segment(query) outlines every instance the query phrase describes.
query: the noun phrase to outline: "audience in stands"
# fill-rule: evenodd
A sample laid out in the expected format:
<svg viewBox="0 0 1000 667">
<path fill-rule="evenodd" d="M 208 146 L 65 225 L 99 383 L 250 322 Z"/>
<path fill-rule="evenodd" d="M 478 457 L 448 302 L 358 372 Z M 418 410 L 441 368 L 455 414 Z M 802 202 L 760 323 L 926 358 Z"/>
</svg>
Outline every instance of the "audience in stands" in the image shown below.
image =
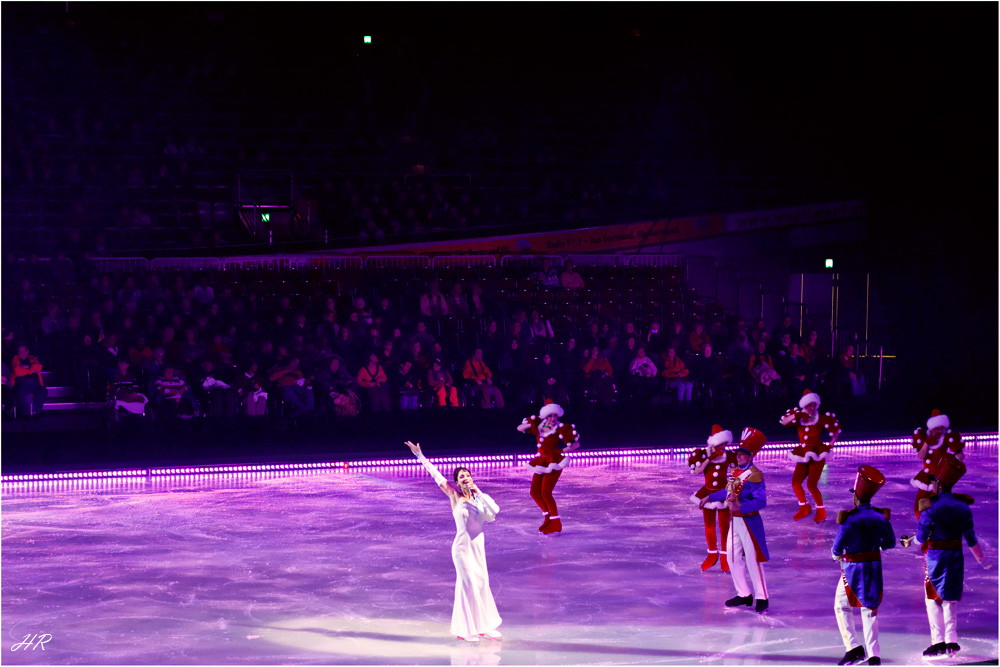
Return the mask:
<svg viewBox="0 0 1000 667">
<path fill-rule="evenodd" d="M 595 404 L 599 409 L 675 396 L 680 406 L 707 398 L 728 399 L 739 392 L 753 394 L 754 383 L 795 395 L 804 386 L 821 389 L 827 366 L 814 332 L 798 346 L 782 330 L 779 340 L 789 344 L 777 367 L 766 346 L 770 336 L 762 323 L 749 332 L 733 318 L 723 327 L 720 316 L 690 317 L 691 336 L 679 314 L 660 309 L 619 315 L 583 311 L 591 296 L 556 304 L 540 285 L 523 293 L 493 288 L 507 279 L 503 272 L 463 275 L 442 271 L 438 279 L 424 273 L 416 284 L 428 284 L 427 290 L 411 291 L 399 276 L 337 272 L 344 287 L 334 286 L 332 296 L 323 280 L 272 272 L 202 272 L 195 270 L 96 271 L 89 261 L 14 259 L 4 297 L 21 296 L 28 285 L 30 307 L 4 310 L 5 327 L 46 352 L 46 380 L 39 390 L 53 378 L 72 385 L 82 400 L 104 404 L 106 396 L 119 401 L 126 387 L 149 398 L 144 413 L 230 419 L 268 414 L 274 419 L 316 413 L 319 420 L 355 416 L 361 411 L 420 410 L 467 404 L 470 409 L 526 407 L 548 398 L 564 403 Z M 845 392 L 864 392 L 864 380 L 849 346 L 829 374 L 830 383 L 840 379 Z M 414 296 L 440 294 L 443 309 L 457 296 L 470 305 L 467 318 L 425 316 Z M 5 357 L 14 361 L 13 333 L 5 333 Z M 709 339 L 726 341 L 725 347 L 707 354 Z M 520 268 L 506 273 L 516 279 L 526 278 L 530 270 Z M 706 334 L 701 321 L 711 321 L 714 336 Z M 701 355 L 682 349 L 696 346 L 701 339 Z M 595 288 L 614 284 L 595 277 Z M 454 286 L 473 285 L 469 295 Z M 660 330 L 660 321 L 672 323 L 667 332 Z M 15 388 L 20 379 L 10 367 Z"/>
</svg>

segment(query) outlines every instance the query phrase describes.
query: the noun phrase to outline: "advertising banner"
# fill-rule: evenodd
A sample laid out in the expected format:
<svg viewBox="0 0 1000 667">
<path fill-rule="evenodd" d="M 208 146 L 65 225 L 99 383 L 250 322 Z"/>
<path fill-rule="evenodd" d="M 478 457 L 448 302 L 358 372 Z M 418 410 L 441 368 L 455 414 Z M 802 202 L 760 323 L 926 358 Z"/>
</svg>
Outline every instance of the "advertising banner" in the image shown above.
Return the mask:
<svg viewBox="0 0 1000 667">
<path fill-rule="evenodd" d="M 727 232 L 740 232 L 787 226 L 861 217 L 867 212 L 863 201 L 847 201 L 831 203 L 725 215 Z"/>
</svg>

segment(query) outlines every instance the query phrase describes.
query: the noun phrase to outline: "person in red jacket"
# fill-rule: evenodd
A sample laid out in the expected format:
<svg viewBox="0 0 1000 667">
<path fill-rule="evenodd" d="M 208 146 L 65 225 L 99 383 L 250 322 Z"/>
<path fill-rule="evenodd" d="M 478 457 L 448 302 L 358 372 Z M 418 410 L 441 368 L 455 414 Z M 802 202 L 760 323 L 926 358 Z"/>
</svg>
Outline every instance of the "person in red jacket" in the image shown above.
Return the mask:
<svg viewBox="0 0 1000 667">
<path fill-rule="evenodd" d="M 11 368 L 16 408 L 19 416 L 38 415 L 42 412 L 48 393 L 41 375 L 44 366 L 31 353 L 26 343 L 20 343 L 17 352 L 12 361 Z"/>
<path fill-rule="evenodd" d="M 725 488 L 728 477 L 729 468 L 737 464 L 735 452 L 725 450 L 726 446 L 732 443 L 733 437 L 731 431 L 722 429 L 721 425 L 713 425 L 712 434 L 707 441 L 707 447 L 695 449 L 689 458 L 688 463 L 692 474 L 704 473 L 704 485 L 691 496 L 691 500 L 702 507 L 708 551 L 708 555 L 701 566 L 701 570 L 708 570 L 719 560 L 718 535 L 722 537 L 721 570 L 728 573 L 729 569 L 725 547 L 730 524 L 730 512 L 724 501 L 701 503 L 710 494 Z M 716 515 L 718 519 L 719 533 L 716 532 Z"/>
<path fill-rule="evenodd" d="M 806 499 L 802 483 L 807 480 L 808 488 L 816 503 L 815 523 L 822 522 L 827 517 L 818 483 L 828 455 L 840 434 L 841 427 L 834 413 L 819 414 L 820 396 L 807 388 L 798 404 L 799 409 L 790 409 L 778 420 L 781 425 L 797 427 L 800 444 L 790 452 L 789 458 L 796 462 L 792 480 L 792 487 L 800 506 L 793 518 L 797 521 L 803 519 L 811 513 L 811 508 Z M 828 443 L 822 442 L 822 433 L 825 428 L 831 436 Z"/>
<path fill-rule="evenodd" d="M 564 454 L 579 448 L 579 435 L 573 424 L 563 424 L 559 420 L 565 412 L 558 404 L 550 402 L 543 406 L 538 414 L 524 419 L 516 430 L 530 433 L 536 438 L 538 455 L 526 465 L 533 473 L 531 488 L 531 497 L 543 511 L 544 520 L 538 531 L 544 534 L 561 533 L 562 524 L 552 492 L 563 470 L 571 461 Z"/>
<path fill-rule="evenodd" d="M 950 419 L 935 408 L 926 424 L 926 429 L 920 427 L 913 432 L 912 445 L 923 464 L 921 470 L 909 483 L 918 490 L 914 505 L 914 512 L 919 519 L 920 514 L 919 507 L 922 499 L 931 497 L 934 480 L 931 470 L 937 466 L 941 458 L 948 452 L 952 453 L 960 460 L 964 459 L 964 444 L 960 433 L 950 429 Z"/>
</svg>

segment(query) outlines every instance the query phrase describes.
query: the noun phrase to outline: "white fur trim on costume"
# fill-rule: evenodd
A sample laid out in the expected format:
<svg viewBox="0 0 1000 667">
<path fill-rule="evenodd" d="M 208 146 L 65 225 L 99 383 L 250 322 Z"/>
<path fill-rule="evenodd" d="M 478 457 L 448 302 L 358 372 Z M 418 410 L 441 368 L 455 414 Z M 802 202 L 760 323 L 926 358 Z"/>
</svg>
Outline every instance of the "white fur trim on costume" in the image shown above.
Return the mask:
<svg viewBox="0 0 1000 667">
<path fill-rule="evenodd" d="M 818 454 L 812 451 L 807 451 L 802 457 L 789 452 L 789 459 L 798 463 L 806 463 L 812 460 L 826 460 L 829 451 Z"/>
<path fill-rule="evenodd" d="M 721 445 L 733 443 L 733 435 L 731 431 L 727 430 L 724 430 L 711 436 L 707 440 L 707 444 L 713 447 L 717 447 Z"/>
<path fill-rule="evenodd" d="M 948 416 L 944 414 L 938 414 L 928 419 L 927 424 L 927 429 L 930 430 L 937 427 L 943 427 L 947 429 L 950 427 L 950 422 Z"/>
<path fill-rule="evenodd" d="M 145 408 L 147 401 L 128 401 L 116 400 L 116 408 L 121 408 L 133 414 L 144 415 Z"/>
<path fill-rule="evenodd" d="M 917 489 L 929 492 L 932 490 L 931 486 L 922 482 L 915 478 L 910 481 L 911 486 Z"/>
<path fill-rule="evenodd" d="M 544 474 L 563 469 L 569 465 L 570 459 L 567 457 L 557 463 L 556 462 L 552 463 L 547 466 L 534 466 L 529 463 L 524 464 L 535 474 Z"/>
<path fill-rule="evenodd" d="M 805 409 L 805 406 L 811 403 L 815 403 L 818 407 L 821 403 L 820 396 L 815 392 L 809 392 L 800 399 L 798 404 L 801 409 Z"/>
<path fill-rule="evenodd" d="M 711 509 L 716 510 L 727 509 L 727 506 L 724 501 L 710 501 L 704 505 L 704 509 Z M 699 499 L 696 494 L 692 494 L 690 498 L 697 506 L 701 501 L 700 497 Z"/>
<path fill-rule="evenodd" d="M 564 415 L 564 411 L 560 405 L 555 403 L 549 403 L 542 407 L 539 412 L 539 416 L 544 419 L 550 415 L 554 415 L 557 417 L 561 417 Z"/>
</svg>

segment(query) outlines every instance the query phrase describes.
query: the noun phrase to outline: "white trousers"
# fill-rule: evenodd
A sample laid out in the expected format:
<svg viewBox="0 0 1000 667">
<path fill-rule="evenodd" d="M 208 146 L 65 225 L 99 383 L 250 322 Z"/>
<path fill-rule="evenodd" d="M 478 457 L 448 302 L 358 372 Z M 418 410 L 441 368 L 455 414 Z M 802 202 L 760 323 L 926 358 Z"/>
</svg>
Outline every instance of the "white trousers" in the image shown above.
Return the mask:
<svg viewBox="0 0 1000 667">
<path fill-rule="evenodd" d="M 727 558 L 737 594 L 742 597 L 749 596 L 752 592 L 755 600 L 766 600 L 768 597 L 762 564 L 758 562 L 755 548 L 745 521 L 742 517 L 732 517 L 726 543 Z M 752 585 L 752 590 L 748 583 L 748 579 Z"/>
<path fill-rule="evenodd" d="M 957 601 L 947 601 L 939 602 L 929 599 L 925 599 L 932 640 L 932 644 L 945 643 L 958 643 L 957 624 Z"/>
<path fill-rule="evenodd" d="M 838 625 L 846 651 L 849 651 L 861 645 L 856 639 L 856 629 L 854 613 L 854 609 L 850 604 L 847 593 L 847 585 L 842 576 L 836 591 L 834 609 Z M 878 629 L 877 608 L 861 607 L 864 641 L 867 657 L 880 657 L 880 652 L 878 639 L 879 633 Z"/>
</svg>

